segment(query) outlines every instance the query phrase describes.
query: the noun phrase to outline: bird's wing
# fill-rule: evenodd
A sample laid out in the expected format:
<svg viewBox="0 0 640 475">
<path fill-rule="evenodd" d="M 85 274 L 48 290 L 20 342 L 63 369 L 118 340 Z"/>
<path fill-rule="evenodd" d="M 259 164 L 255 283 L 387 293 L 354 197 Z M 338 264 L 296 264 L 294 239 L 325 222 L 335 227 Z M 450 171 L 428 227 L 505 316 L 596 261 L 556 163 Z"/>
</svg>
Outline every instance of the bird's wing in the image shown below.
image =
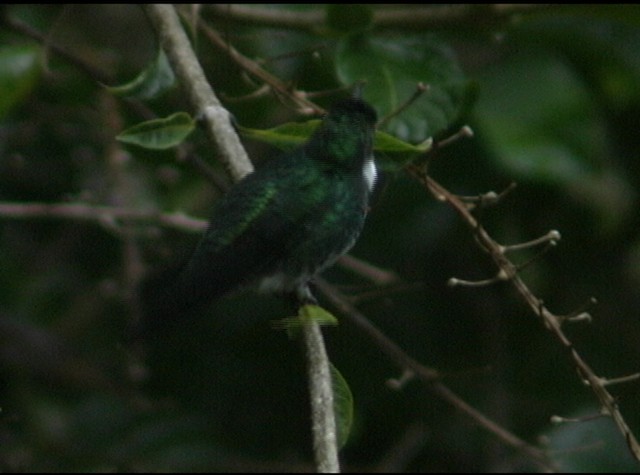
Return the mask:
<svg viewBox="0 0 640 475">
<path fill-rule="evenodd" d="M 278 263 L 286 257 L 303 232 L 302 228 L 326 202 L 327 187 L 317 187 L 317 178 L 312 172 L 302 175 L 292 182 L 278 175 L 287 171 L 284 167 L 270 179 L 265 179 L 264 173 L 261 178 L 238 184 L 220 203 L 213 215 L 210 226 L 192 257 L 183 270 L 177 282 L 179 297 L 188 306 L 220 296 L 248 282 L 273 272 Z M 288 183 L 285 189 L 282 183 Z"/>
</svg>

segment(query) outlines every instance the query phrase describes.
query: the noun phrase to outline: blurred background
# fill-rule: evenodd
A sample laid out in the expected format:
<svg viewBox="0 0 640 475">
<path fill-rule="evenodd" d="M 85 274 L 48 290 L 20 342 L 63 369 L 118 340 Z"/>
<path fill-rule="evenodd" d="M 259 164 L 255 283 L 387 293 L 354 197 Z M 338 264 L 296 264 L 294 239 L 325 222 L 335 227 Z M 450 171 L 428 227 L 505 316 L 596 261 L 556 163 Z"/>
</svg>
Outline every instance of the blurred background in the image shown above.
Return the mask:
<svg viewBox="0 0 640 475">
<path fill-rule="evenodd" d="M 121 5 L 64 6 L 3 5 L 0 34 L 0 469 L 11 471 L 313 471 L 305 363 L 299 343 L 271 325 L 291 312 L 278 298 L 245 293 L 216 301 L 206 316 L 182 322 L 138 345 L 125 343 L 126 328 L 136 316 L 135 284 L 146 272 L 186 255 L 199 233 L 160 225 L 159 219 L 116 220 L 102 208 L 183 214 L 206 219 L 220 193 L 193 164 L 193 156 L 207 163 L 222 182 L 230 182 L 205 136 L 197 130 L 180 148 L 159 152 L 119 143 L 114 136 L 142 121 L 190 109 L 178 85 L 150 100 L 121 96 L 104 86 L 128 84 L 158 56 L 155 35 L 141 8 Z M 518 185 L 499 204 L 482 212 L 481 222 L 502 245 L 528 241 L 556 228 L 563 236 L 557 247 L 521 272 L 524 280 L 554 313 L 569 314 L 594 296 L 593 321 L 564 328 L 578 351 L 601 377 L 621 377 L 640 371 L 640 161 L 640 8 L 633 6 L 333 6 L 241 7 L 219 5 L 187 10 L 184 17 L 215 29 L 224 40 L 293 90 L 324 93 L 309 97 L 324 108 L 346 93 L 336 90 L 367 79 L 364 96 L 384 116 L 403 104 L 423 81 L 429 89 L 384 129 L 411 143 L 444 139 L 467 123 L 476 134 L 433 153 L 429 174 L 454 193 L 474 195 Z M 359 310 L 412 357 L 444 374 L 443 382 L 497 424 L 548 453 L 548 465 L 563 471 L 637 472 L 638 467 L 610 418 L 552 425 L 550 417 L 587 418 L 600 410 L 592 393 L 580 381 L 567 354 L 507 283 L 479 288 L 447 287 L 450 277 L 472 280 L 491 278 L 498 272 L 454 210 L 434 198 L 402 169 L 395 157 L 378 154 L 381 175 L 365 229 L 351 255 L 399 277 L 383 287 L 339 264 L 322 276 L 354 300 Z M 341 457 L 345 471 L 541 471 L 535 460 L 505 444 L 434 394 L 425 383 L 415 380 L 394 391 L 386 382 L 402 372 L 372 340 L 320 296 L 320 300 L 342 323 L 324 330 L 331 360 L 347 381 L 354 396 L 354 423 Z M 294 109 L 286 93 L 272 93 L 194 27 L 188 29 L 213 88 L 241 126 L 263 129 L 307 118 Z M 610 388 L 632 430 L 640 432 L 640 381 Z M 255 164 L 280 153 L 266 144 L 245 141 Z M 72 217 L 68 208 L 33 208 L 33 204 L 78 205 Z M 536 249 L 512 255 L 515 262 L 527 262 Z"/>
</svg>

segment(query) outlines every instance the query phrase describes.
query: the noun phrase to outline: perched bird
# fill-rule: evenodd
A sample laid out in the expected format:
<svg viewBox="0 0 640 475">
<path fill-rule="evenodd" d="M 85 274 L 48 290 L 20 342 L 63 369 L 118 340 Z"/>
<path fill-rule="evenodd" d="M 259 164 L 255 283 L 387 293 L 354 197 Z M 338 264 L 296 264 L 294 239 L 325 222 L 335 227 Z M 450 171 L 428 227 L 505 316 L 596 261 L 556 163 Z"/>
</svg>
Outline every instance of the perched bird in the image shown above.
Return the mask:
<svg viewBox="0 0 640 475">
<path fill-rule="evenodd" d="M 373 158 L 373 144 L 377 117 L 373 108 L 361 99 L 349 98 L 335 104 L 306 143 L 281 157 L 270 160 L 236 184 L 216 205 L 208 227 L 192 255 L 170 283 L 161 289 L 148 283 L 142 297 L 148 319 L 173 318 L 202 307 L 216 298 L 238 289 L 254 285 L 262 292 L 295 296 L 298 302 L 314 301 L 308 287 L 309 281 L 352 247 L 362 230 L 376 176 L 376 169 Z"/>
</svg>

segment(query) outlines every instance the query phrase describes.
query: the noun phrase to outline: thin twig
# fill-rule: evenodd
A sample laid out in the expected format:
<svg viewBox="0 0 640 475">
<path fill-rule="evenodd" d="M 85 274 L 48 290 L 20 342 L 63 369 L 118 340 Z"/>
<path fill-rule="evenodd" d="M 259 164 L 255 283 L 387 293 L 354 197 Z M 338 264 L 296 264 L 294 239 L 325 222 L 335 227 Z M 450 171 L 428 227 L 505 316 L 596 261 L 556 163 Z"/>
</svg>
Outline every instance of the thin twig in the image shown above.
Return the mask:
<svg viewBox="0 0 640 475">
<path fill-rule="evenodd" d="M 377 124 L 377 128 L 382 129 L 395 117 L 399 115 L 403 112 L 418 100 L 423 94 L 429 90 L 429 85 L 419 82 L 416 86 L 414 93 L 403 103 L 388 115 L 381 119 Z"/>
<path fill-rule="evenodd" d="M 302 110 L 308 113 L 312 113 L 317 114 L 326 112 L 323 109 L 305 98 L 303 93 L 299 91 L 295 92 L 281 80 L 264 69 L 255 61 L 247 57 L 242 54 L 225 40 L 216 30 L 203 22 L 199 22 L 198 27 L 204 34 L 211 43 L 225 53 L 245 71 L 269 86 L 272 91 L 278 96 L 288 98 Z"/>
<path fill-rule="evenodd" d="M 540 299 L 533 294 L 518 273 L 518 267 L 505 256 L 505 248 L 496 242 L 491 237 L 478 221 L 469 211 L 467 206 L 454 195 L 420 169 L 416 167 L 409 167 L 408 172 L 428 189 L 436 199 L 445 201 L 453 207 L 467 224 L 474 234 L 476 240 L 483 249 L 487 251 L 502 274 L 515 288 L 517 292 L 533 313 L 541 319 L 545 326 L 556 338 L 561 345 L 569 350 L 570 357 L 579 375 L 588 385 L 600 403 L 603 412 L 611 416 L 625 440 L 632 454 L 636 460 L 640 461 L 640 445 L 621 413 L 615 398 L 607 391 L 605 379 L 598 376 L 581 356 L 561 328 L 563 318 L 555 315 L 548 310 Z"/>
<path fill-rule="evenodd" d="M 0 202 L 0 216 L 4 219 L 64 219 L 88 221 L 103 225 L 111 229 L 121 221 L 141 224 L 156 225 L 191 233 L 204 231 L 207 224 L 205 220 L 193 218 L 180 213 L 162 213 L 138 209 L 76 203 L 28 203 Z"/>
<path fill-rule="evenodd" d="M 401 280 L 395 272 L 380 268 L 348 254 L 345 254 L 338 259 L 338 263 L 346 269 L 348 269 L 367 279 L 373 283 L 380 286 L 388 285 L 397 283 Z"/>
</svg>

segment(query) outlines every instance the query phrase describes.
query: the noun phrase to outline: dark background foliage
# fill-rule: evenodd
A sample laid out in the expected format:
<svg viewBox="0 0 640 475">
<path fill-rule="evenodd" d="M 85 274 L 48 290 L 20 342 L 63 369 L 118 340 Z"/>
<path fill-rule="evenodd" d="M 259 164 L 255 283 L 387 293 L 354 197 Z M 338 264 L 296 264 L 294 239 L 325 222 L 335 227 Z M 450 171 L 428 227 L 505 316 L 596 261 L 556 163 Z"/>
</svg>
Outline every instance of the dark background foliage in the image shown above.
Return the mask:
<svg viewBox="0 0 640 475">
<path fill-rule="evenodd" d="M 195 133 L 180 152 L 151 152 L 118 144 L 113 137 L 132 124 L 188 108 L 179 87 L 148 103 L 116 98 L 101 85 L 127 83 L 156 56 L 156 41 L 142 10 L 128 6 L 23 6 L 3 6 L 0 52 L 0 465 L 9 471 L 190 470 L 276 471 L 311 469 L 309 414 L 303 355 L 298 343 L 272 328 L 271 321 L 288 316 L 287 305 L 274 298 L 245 293 L 217 301 L 205 317 L 180 323 L 137 349 L 126 345 L 122 336 L 135 311 L 132 286 L 139 274 L 190 249 L 198 235 L 139 223 L 18 216 L 8 204 L 77 203 L 185 213 L 206 218 L 218 193 L 183 156 L 195 153 L 225 177 L 202 133 Z M 482 213 L 482 222 L 500 243 L 524 242 L 557 228 L 563 235 L 558 247 L 521 272 L 533 290 L 557 313 L 570 313 L 592 296 L 598 299 L 591 323 L 572 324 L 566 331 L 599 375 L 617 378 L 640 370 L 640 228 L 639 224 L 640 10 L 636 6 L 415 8 L 403 23 L 384 26 L 385 8 L 335 6 L 313 29 L 292 26 L 284 19 L 325 10 L 289 6 L 264 25 L 220 7 L 198 10 L 199 21 L 211 24 L 235 47 L 289 85 L 303 91 L 328 91 L 371 74 L 364 94 L 384 115 L 411 95 L 418 80 L 429 84 L 429 91 L 387 127 L 387 131 L 411 142 L 444 138 L 469 123 L 476 135 L 436 152 L 429 173 L 453 192 L 469 196 L 518 185 L 503 201 Z M 399 274 L 400 282 L 383 289 L 338 265 L 323 276 L 358 301 L 358 308 L 412 357 L 445 373 L 445 383 L 496 422 L 532 444 L 549 450 L 551 460 L 567 471 L 637 471 L 622 437 L 608 418 L 553 426 L 551 415 L 580 418 L 600 411 L 592 393 L 579 380 L 566 353 L 505 283 L 483 288 L 448 288 L 448 278 L 486 279 L 497 272 L 452 208 L 436 201 L 386 156 L 377 157 L 385 167 L 363 235 L 351 254 L 373 265 Z M 347 380 L 355 397 L 355 427 L 340 457 L 348 470 L 485 471 L 537 469 L 535 464 L 435 396 L 423 382 L 411 381 L 398 391 L 384 384 L 401 373 L 370 339 L 346 319 L 325 330 L 331 360 Z M 213 87 L 242 126 L 264 128 L 302 118 L 270 94 L 243 101 L 232 100 L 258 88 L 226 54 L 199 35 L 194 43 Z M 611 388 L 632 430 L 640 430 L 639 382 Z M 278 152 L 262 144 L 246 142 L 255 163 Z M 327 107 L 338 95 L 320 96 L 318 103 Z M 525 262 L 535 251 L 514 255 L 515 262 Z"/>
</svg>

